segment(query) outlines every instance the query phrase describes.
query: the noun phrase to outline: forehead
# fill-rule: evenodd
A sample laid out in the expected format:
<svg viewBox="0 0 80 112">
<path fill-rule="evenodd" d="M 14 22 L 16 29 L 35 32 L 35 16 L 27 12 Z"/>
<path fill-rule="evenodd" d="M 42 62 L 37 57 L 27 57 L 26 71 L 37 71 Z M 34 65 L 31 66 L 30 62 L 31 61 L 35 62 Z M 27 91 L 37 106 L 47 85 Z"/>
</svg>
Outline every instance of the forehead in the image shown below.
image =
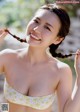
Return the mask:
<svg viewBox="0 0 80 112">
<path fill-rule="evenodd" d="M 56 25 L 60 26 L 60 22 L 59 17 L 53 12 L 48 11 L 50 10 L 43 9 L 39 9 L 36 13 L 34 17 L 38 17 L 43 21 L 51 24 L 52 25 Z"/>
</svg>

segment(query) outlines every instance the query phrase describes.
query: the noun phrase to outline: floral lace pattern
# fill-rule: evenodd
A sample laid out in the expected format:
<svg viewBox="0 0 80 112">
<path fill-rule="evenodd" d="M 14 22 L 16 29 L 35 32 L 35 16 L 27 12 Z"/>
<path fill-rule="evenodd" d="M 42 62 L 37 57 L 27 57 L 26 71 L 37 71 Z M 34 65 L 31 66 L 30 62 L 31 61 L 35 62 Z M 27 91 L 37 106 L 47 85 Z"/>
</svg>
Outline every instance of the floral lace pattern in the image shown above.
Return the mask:
<svg viewBox="0 0 80 112">
<path fill-rule="evenodd" d="M 44 96 L 35 97 L 31 96 L 27 96 L 20 93 L 13 88 L 8 84 L 6 80 L 5 79 L 4 88 L 4 95 L 7 100 L 13 103 L 22 105 L 32 107 L 32 108 L 42 110 L 48 108 L 50 105 L 51 107 L 52 102 L 53 104 L 54 98 L 54 96 L 56 95 L 52 94 Z"/>
</svg>

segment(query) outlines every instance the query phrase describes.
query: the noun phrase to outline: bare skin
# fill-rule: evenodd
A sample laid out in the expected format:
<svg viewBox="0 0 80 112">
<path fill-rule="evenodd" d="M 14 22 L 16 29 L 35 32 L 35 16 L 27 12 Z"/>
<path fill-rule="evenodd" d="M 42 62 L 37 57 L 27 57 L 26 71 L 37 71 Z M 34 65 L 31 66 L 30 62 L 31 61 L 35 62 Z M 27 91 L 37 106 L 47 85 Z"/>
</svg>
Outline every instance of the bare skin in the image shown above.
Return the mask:
<svg viewBox="0 0 80 112">
<path fill-rule="evenodd" d="M 80 93 L 79 88 L 76 95 L 76 99 L 75 97 L 73 102 L 71 99 L 72 87 L 72 75 L 70 67 L 66 64 L 62 62 L 61 62 L 55 58 L 48 55 L 46 51 L 46 48 L 53 43 L 56 44 L 60 43 L 63 39 L 58 37 L 57 34 L 60 28 L 60 24 L 61 26 L 59 19 L 55 14 L 45 10 L 39 10 L 35 16 L 30 22 L 27 27 L 27 31 L 26 34 L 30 36 L 29 37 L 28 41 L 29 47 L 25 49 L 19 50 L 9 50 L 9 49 L 1 51 L 0 54 L 0 73 L 4 72 L 5 74 L 5 76 L 10 86 L 11 86 L 16 90 L 22 94 L 24 95 L 31 96 L 43 96 L 47 95 L 52 94 L 56 91 L 57 95 L 59 108 L 59 112 L 79 112 L 77 111 L 73 111 L 74 110 L 73 107 L 77 110 L 79 109 L 79 103 L 78 97 Z M 35 109 L 29 107 L 11 103 L 12 102 L 9 102 L 10 106 L 10 108 L 9 112 L 51 112 L 52 107 L 49 107 L 49 108 L 45 110 L 41 110 Z M 1 38 L 5 37 L 8 34 L 1 30 Z M 76 65 L 79 63 L 78 57 L 76 57 Z M 79 74 L 80 72 L 77 66 L 76 66 L 77 74 Z M 75 107 L 74 104 L 75 106 L 75 99 L 76 101 L 78 106 Z M 38 40 L 40 37 L 41 41 Z M 79 79 L 78 83 L 80 81 Z"/>
<path fill-rule="evenodd" d="M 5 50 L 5 52 L 7 52 L 3 58 L 3 59 L 5 58 L 6 62 L 5 60 L 4 70 L 6 78 L 10 86 L 11 86 L 16 90 L 21 93 L 28 96 L 43 96 L 47 95 L 52 94 L 56 91 L 58 84 L 59 83 L 61 79 L 64 74 L 60 73 L 64 68 L 65 65 L 65 70 L 68 66 L 67 65 L 55 59 L 56 58 L 48 57 L 45 61 L 38 64 L 31 65 L 27 59 L 26 52 L 22 52 L 27 50 L 21 49 L 23 50 L 13 51 L 9 50 Z M 9 112 L 21 112 L 19 111 L 28 112 L 26 111 L 31 112 L 39 112 L 39 110 L 37 110 L 30 108 L 26 106 L 23 106 L 11 103 L 8 100 L 9 106 L 10 104 L 10 108 Z M 49 107 L 48 109 L 41 111 L 44 112 L 50 112 L 52 107 Z"/>
</svg>

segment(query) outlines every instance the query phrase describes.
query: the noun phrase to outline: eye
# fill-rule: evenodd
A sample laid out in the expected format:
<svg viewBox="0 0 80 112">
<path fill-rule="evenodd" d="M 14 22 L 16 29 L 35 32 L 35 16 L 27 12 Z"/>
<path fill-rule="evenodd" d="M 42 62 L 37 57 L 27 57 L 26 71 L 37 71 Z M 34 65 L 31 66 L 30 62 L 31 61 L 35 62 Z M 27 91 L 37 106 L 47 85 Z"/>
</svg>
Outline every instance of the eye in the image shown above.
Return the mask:
<svg viewBox="0 0 80 112">
<path fill-rule="evenodd" d="M 46 29 L 50 31 L 51 31 L 49 27 L 47 26 L 45 26 Z"/>
<path fill-rule="evenodd" d="M 39 23 L 39 21 L 35 19 L 35 21 L 34 19 L 35 23 Z"/>
</svg>

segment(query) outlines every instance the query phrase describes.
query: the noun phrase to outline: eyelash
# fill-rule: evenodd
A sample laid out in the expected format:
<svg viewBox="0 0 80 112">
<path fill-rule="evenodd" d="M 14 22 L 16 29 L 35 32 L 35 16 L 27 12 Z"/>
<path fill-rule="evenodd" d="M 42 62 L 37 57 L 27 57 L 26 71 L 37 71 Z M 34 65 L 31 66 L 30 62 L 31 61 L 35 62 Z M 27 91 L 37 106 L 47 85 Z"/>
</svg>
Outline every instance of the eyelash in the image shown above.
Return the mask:
<svg viewBox="0 0 80 112">
<path fill-rule="evenodd" d="M 45 26 L 46 29 L 50 31 L 51 31 L 49 27 Z"/>
<path fill-rule="evenodd" d="M 50 31 L 51 31 L 49 27 L 45 26 L 46 29 Z M 38 24 L 39 24 L 38 20 L 33 20 Z"/>
<path fill-rule="evenodd" d="M 39 23 L 38 20 L 33 20 L 37 23 Z"/>
</svg>

